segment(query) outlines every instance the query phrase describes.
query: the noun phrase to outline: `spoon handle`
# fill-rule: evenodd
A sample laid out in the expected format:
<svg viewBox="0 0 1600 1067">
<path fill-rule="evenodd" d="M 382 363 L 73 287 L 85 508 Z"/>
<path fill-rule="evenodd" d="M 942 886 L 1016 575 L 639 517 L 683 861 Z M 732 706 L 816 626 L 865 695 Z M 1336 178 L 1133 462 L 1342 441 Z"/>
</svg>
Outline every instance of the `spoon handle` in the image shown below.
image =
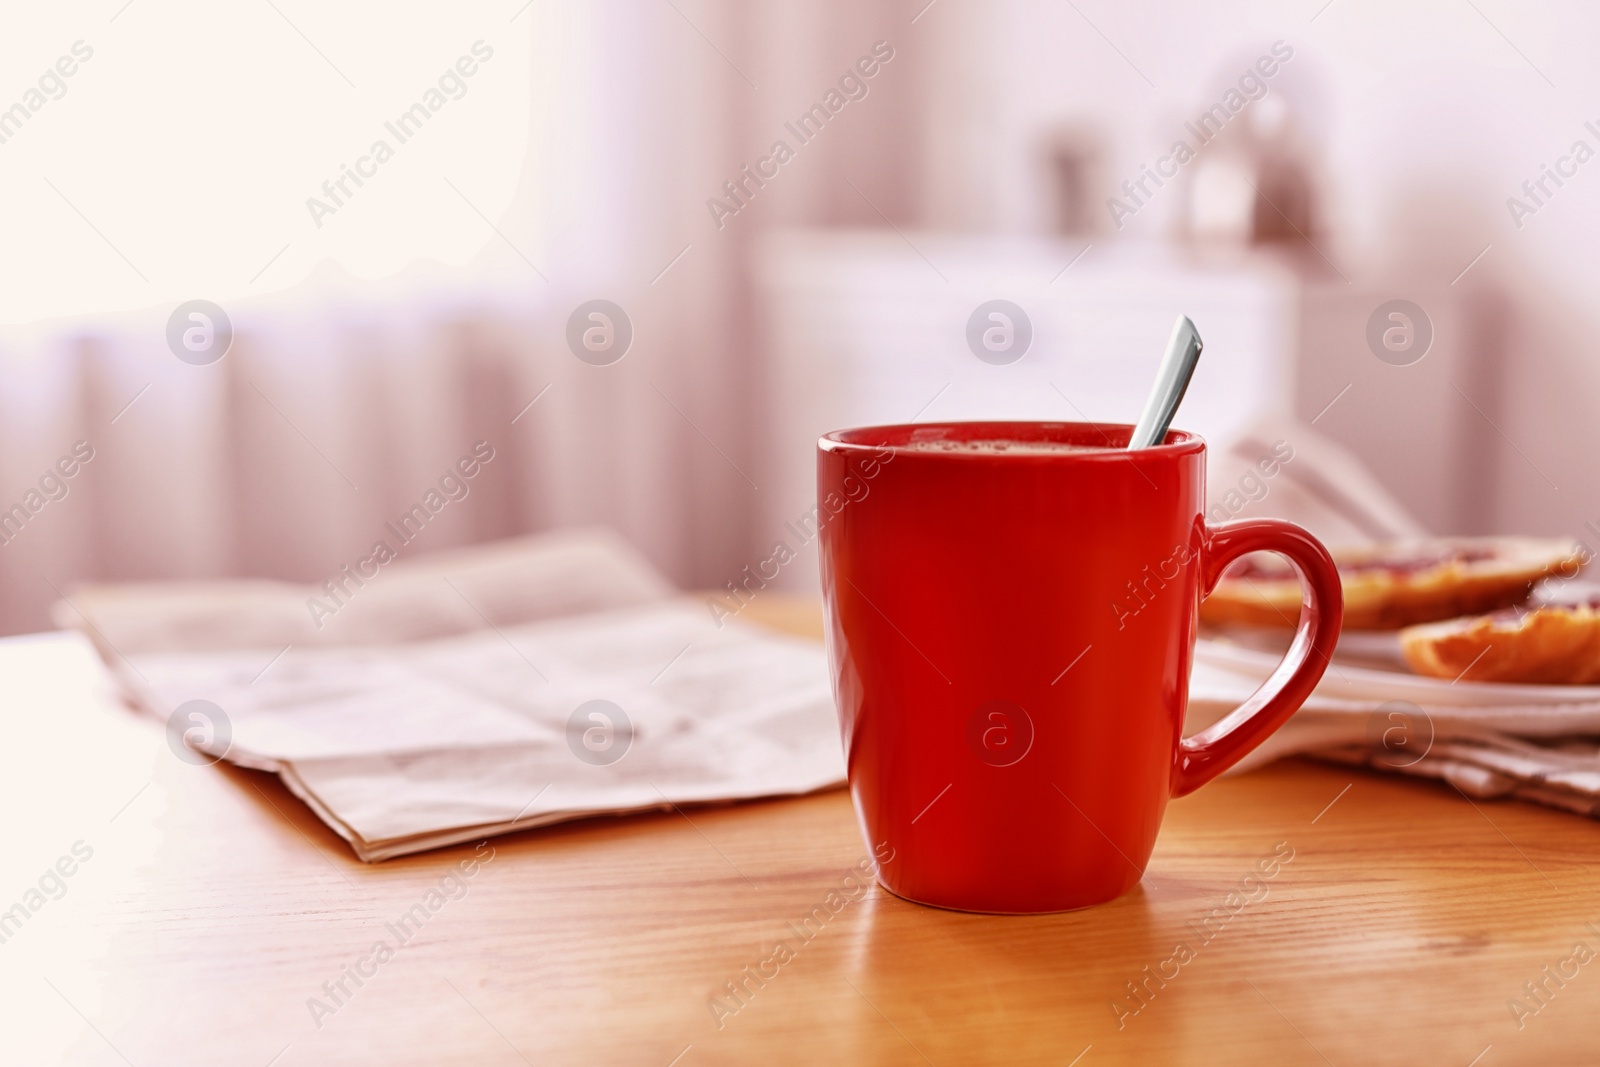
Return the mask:
<svg viewBox="0 0 1600 1067">
<path fill-rule="evenodd" d="M 1130 450 L 1148 448 L 1162 441 L 1183 398 L 1203 348 L 1203 343 L 1193 322 L 1186 315 L 1178 315 L 1157 378 L 1128 444 Z"/>
</svg>

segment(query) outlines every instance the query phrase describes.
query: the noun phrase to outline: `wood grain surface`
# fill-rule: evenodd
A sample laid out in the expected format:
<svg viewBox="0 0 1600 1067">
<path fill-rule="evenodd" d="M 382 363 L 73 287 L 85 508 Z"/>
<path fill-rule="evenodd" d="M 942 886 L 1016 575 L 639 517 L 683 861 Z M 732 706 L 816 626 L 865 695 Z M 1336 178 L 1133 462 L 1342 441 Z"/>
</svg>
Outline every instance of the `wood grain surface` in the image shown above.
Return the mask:
<svg viewBox="0 0 1600 1067">
<path fill-rule="evenodd" d="M 1145 882 L 1126 898 L 1087 912 L 1028 918 L 970 916 L 911 905 L 857 879 L 865 851 L 845 792 L 577 824 L 366 866 L 269 775 L 178 761 L 159 726 L 116 705 L 83 644 L 52 636 L 0 641 L 6 840 L 0 864 L 0 909 L 23 906 L 0 947 L 0 1064 L 317 1064 L 940 1064 L 1441 1064 L 1600 1063 L 1600 827 L 1584 819 L 1517 803 L 1475 804 L 1446 787 L 1295 761 L 1220 781 L 1171 806 Z M 817 605 L 764 596 L 749 615 L 797 632 L 819 632 Z M 405 942 L 380 961 L 372 951 L 419 902 Z"/>
</svg>

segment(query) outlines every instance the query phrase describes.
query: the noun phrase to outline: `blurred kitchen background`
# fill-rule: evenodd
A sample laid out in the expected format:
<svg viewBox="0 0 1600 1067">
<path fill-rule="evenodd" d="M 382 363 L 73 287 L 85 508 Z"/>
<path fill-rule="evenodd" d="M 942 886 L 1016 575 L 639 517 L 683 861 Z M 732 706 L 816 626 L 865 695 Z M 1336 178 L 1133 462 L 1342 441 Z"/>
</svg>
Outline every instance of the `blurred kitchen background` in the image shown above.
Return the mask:
<svg viewBox="0 0 1600 1067">
<path fill-rule="evenodd" d="M 1291 418 L 1352 451 L 1432 532 L 1574 534 L 1600 515 L 1600 298 L 1583 280 L 1600 276 L 1600 121 L 1600 71 L 1591 60 L 1600 11 L 1575 4 L 1335 0 L 1129 5 L 1100 0 L 647 0 L 415 4 L 110 0 L 0 15 L 0 188 L 8 205 L 0 309 L 0 508 L 29 511 L 0 548 L 0 632 L 45 628 L 48 605 L 75 582 L 240 576 L 319 582 L 359 557 L 479 439 L 497 456 L 404 554 L 582 523 L 614 526 L 684 588 L 717 589 L 763 558 L 811 504 L 814 437 L 843 424 L 984 417 L 1133 420 L 1176 312 L 1197 320 L 1208 347 L 1179 423 L 1223 444 L 1263 418 Z M 235 334 L 225 357 L 205 366 L 181 361 L 167 343 L 173 309 L 198 298 L 223 308 Z M 968 317 L 995 298 L 1024 309 L 1033 339 L 1014 363 L 983 362 L 967 344 Z M 583 361 L 568 342 L 568 318 L 596 298 L 622 308 L 633 336 L 619 361 Z M 94 457 L 35 512 L 27 494 L 82 439 Z M 814 588 L 814 545 L 776 583 Z M 420 101 L 430 112 L 402 142 L 388 127 Z M 360 165 L 368 175 L 335 198 L 323 189 Z M 393 157 L 358 165 L 382 139 Z"/>
</svg>

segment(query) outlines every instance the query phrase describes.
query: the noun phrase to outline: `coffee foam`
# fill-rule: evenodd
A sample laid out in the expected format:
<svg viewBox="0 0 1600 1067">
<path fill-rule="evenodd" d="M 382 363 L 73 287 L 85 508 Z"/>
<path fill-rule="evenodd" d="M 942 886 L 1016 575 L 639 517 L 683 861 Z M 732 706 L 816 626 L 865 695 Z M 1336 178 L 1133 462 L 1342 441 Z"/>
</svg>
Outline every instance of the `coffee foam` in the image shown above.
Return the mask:
<svg viewBox="0 0 1600 1067">
<path fill-rule="evenodd" d="M 1120 451 L 1114 446 L 1086 445 L 1060 441 L 1000 439 L 983 440 L 945 439 L 912 440 L 897 447 L 907 451 L 978 455 L 1055 455 L 1096 452 Z"/>
</svg>

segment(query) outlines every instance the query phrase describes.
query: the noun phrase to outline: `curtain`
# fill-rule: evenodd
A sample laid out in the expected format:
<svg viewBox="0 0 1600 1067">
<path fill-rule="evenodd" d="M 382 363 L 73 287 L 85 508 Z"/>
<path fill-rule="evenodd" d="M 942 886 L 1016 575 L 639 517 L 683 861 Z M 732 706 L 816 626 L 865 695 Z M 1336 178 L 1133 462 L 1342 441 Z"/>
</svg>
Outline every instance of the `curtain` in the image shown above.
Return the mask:
<svg viewBox="0 0 1600 1067">
<path fill-rule="evenodd" d="M 806 6 L 675 0 L 654 4 L 533 4 L 516 19 L 534 41 L 530 128 L 494 132 L 529 141 L 517 198 L 503 217 L 483 218 L 486 246 L 467 268 L 417 264 L 396 277 L 363 283 L 330 266 L 287 292 L 226 302 L 235 337 L 224 358 L 205 366 L 181 362 L 167 345 L 168 307 L 0 329 L 0 506 L 0 633 L 46 627 L 48 606 L 79 581 L 249 576 L 319 583 L 369 550 L 388 524 L 417 504 L 481 441 L 494 455 L 402 552 L 415 552 L 572 524 L 610 524 L 684 587 L 720 587 L 762 545 L 760 482 L 773 457 L 762 434 L 765 350 L 751 263 L 762 230 L 779 225 L 911 225 L 917 217 L 918 71 L 913 5 L 835 1 Z M 566 340 L 573 311 L 595 299 L 621 306 L 633 331 L 625 356 L 604 366 L 581 360 Z M 785 125 L 838 98 L 846 101 L 805 144 Z M 744 176 L 783 139 L 794 155 L 759 187 Z M 711 208 L 738 179 L 747 193 L 731 217 Z M 870 79 L 856 65 L 879 48 Z"/>
</svg>

